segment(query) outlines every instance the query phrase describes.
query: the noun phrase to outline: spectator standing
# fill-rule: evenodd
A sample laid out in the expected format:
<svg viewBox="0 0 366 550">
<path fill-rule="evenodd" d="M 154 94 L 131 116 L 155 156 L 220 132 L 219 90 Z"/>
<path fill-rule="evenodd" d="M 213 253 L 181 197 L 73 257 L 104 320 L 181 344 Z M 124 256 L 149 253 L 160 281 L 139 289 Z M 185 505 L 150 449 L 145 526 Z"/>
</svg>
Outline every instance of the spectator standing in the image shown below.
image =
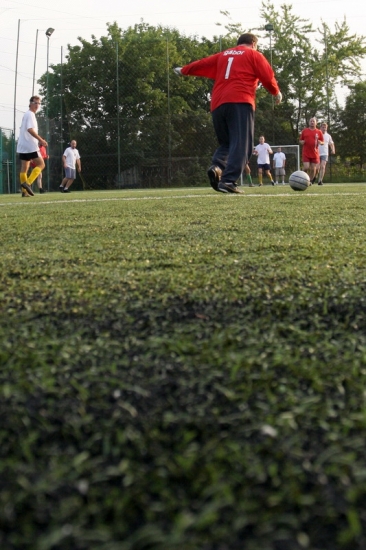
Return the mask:
<svg viewBox="0 0 366 550">
<path fill-rule="evenodd" d="M 286 155 L 282 152 L 282 148 L 280 147 L 279 147 L 273 157 L 273 166 L 275 174 L 275 184 L 279 184 L 279 179 L 281 176 L 282 180 L 282 185 L 285 185 L 285 175 Z"/>
<path fill-rule="evenodd" d="M 65 176 L 61 183 L 60 187 L 60 191 L 65 193 L 70 192 L 69 189 L 73 182 L 76 177 L 76 166 L 79 173 L 81 172 L 81 163 L 79 151 L 76 148 L 77 144 L 76 140 L 72 140 L 69 147 L 64 151 L 62 158 L 65 172 Z"/>
</svg>

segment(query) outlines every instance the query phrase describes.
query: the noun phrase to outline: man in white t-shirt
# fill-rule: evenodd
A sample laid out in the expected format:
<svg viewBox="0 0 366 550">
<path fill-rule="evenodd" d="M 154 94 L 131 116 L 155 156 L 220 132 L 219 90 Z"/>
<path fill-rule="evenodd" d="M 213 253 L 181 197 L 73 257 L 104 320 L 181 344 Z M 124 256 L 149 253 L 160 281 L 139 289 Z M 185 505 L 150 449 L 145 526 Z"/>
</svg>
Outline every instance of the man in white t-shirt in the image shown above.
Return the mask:
<svg viewBox="0 0 366 550">
<path fill-rule="evenodd" d="M 65 177 L 62 181 L 60 187 L 60 191 L 65 193 L 70 192 L 69 189 L 73 182 L 76 177 L 76 166 L 79 173 L 81 172 L 81 164 L 79 151 L 76 148 L 77 143 L 76 140 L 72 140 L 69 147 L 65 150 L 62 157 L 65 173 Z"/>
<path fill-rule="evenodd" d="M 330 147 L 331 154 L 335 154 L 335 146 L 331 136 L 327 131 L 327 123 L 323 122 L 320 126 L 320 130 L 322 131 L 324 140 L 324 144 L 319 144 L 318 148 L 320 159 L 320 163 L 318 179 L 318 185 L 323 185 L 323 180 L 328 159 L 329 155 L 329 149 Z"/>
<path fill-rule="evenodd" d="M 270 170 L 270 160 L 269 155 L 273 153 L 273 152 L 269 145 L 265 141 L 264 136 L 259 136 L 259 144 L 254 148 L 253 153 L 257 156 L 258 172 L 259 186 L 263 186 L 263 171 L 270 179 L 272 185 L 275 185 Z"/>
<path fill-rule="evenodd" d="M 284 153 L 283 154 L 282 149 L 283 148 L 279 147 L 273 157 L 273 166 L 275 173 L 275 184 L 278 184 L 279 177 L 283 178 L 282 179 L 282 183 L 284 186 L 285 182 L 284 179 L 285 175 L 285 171 L 286 157 Z"/>
<path fill-rule="evenodd" d="M 20 183 L 22 190 L 22 197 L 34 195 L 31 185 L 38 177 L 44 168 L 45 164 L 43 159 L 39 152 L 39 143 L 47 148 L 47 143 L 38 133 L 38 125 L 35 114 L 40 106 L 41 101 L 39 96 L 32 96 L 30 99 L 29 110 L 24 114 L 21 125 L 17 147 L 17 152 L 21 161 L 20 176 Z M 34 166 L 28 178 L 27 175 L 31 160 Z"/>
</svg>

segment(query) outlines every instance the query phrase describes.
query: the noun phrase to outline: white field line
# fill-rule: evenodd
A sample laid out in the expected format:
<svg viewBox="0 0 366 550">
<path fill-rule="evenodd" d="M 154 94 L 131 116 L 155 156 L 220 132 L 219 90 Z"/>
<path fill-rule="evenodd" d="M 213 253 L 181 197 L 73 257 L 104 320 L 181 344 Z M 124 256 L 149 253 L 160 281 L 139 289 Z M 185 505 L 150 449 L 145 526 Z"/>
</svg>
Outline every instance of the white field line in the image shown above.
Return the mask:
<svg viewBox="0 0 366 550">
<path fill-rule="evenodd" d="M 219 198 L 227 197 L 256 198 L 263 199 L 267 198 L 288 197 L 306 197 L 308 198 L 330 196 L 328 197 L 339 196 L 365 196 L 365 193 L 355 192 L 323 193 L 318 193 L 304 194 L 300 192 L 277 193 L 274 195 L 267 194 L 261 195 L 250 193 L 247 194 L 245 193 L 235 195 L 233 194 L 220 194 L 215 193 L 205 194 L 167 195 L 162 196 L 128 197 L 93 198 L 60 200 L 48 201 L 42 201 L 38 202 L 36 197 L 35 199 L 31 197 L 26 199 L 19 198 L 16 202 L 12 202 L 0 203 L 0 207 L 13 206 L 25 206 L 27 207 L 36 205 L 38 206 L 77 203 L 110 202 L 111 201 L 150 201 L 176 199 Z"/>
</svg>

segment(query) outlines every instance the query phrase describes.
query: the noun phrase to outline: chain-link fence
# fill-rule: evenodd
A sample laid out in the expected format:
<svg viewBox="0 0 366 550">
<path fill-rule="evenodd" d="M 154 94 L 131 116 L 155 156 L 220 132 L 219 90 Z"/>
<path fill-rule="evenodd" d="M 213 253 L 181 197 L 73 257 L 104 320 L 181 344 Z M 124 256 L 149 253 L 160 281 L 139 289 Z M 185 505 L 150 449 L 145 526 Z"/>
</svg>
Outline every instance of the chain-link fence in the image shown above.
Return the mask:
<svg viewBox="0 0 366 550">
<path fill-rule="evenodd" d="M 15 145 L 13 132 L 12 130 L 0 127 L 0 157 L 1 161 L 0 172 L 0 194 L 8 193 L 9 194 L 14 191 L 14 165 Z"/>
<path fill-rule="evenodd" d="M 70 139 L 75 139 L 81 156 L 82 170 L 81 176 L 78 174 L 73 185 L 74 190 L 99 190 L 118 189 L 180 187 L 209 185 L 206 173 L 211 161 L 212 154 L 217 146 L 210 113 L 171 115 L 141 119 L 119 120 L 119 132 L 116 118 L 100 121 L 93 127 L 79 128 L 69 131 Z M 48 138 L 49 145 L 48 152 L 49 156 L 43 175 L 43 188 L 49 191 L 57 191 L 64 176 L 63 171 L 62 155 L 68 143 L 61 139 L 61 129 L 58 121 L 50 120 L 47 127 L 46 120 L 39 115 L 39 134 Z M 0 175 L 0 193 L 11 193 L 18 192 L 20 188 L 18 183 L 19 165 L 18 155 L 13 159 L 14 144 L 12 131 L 3 129 L 1 133 L 1 147 L 2 169 Z M 362 174 L 353 171 L 353 167 L 345 164 L 335 157 L 329 157 L 326 173 L 325 181 L 362 181 Z M 294 147 L 285 151 L 287 157 L 286 168 L 286 178 L 297 169 L 299 160 Z M 275 136 L 276 143 L 271 146 L 290 145 L 286 141 L 288 136 L 282 136 L 278 131 Z M 253 156 L 249 162 L 254 182 L 257 177 L 257 159 Z"/>
<path fill-rule="evenodd" d="M 94 190 L 199 186 L 208 185 L 207 169 L 211 162 L 212 155 L 217 146 L 217 142 L 212 123 L 210 113 L 153 117 L 143 120 L 120 120 L 120 138 L 118 139 L 117 120 L 111 119 L 100 122 L 97 128 L 76 129 L 70 133 L 70 140 L 75 139 L 81 156 L 82 174 L 77 176 L 73 186 L 74 190 Z M 43 178 L 45 189 L 57 191 L 63 177 L 62 162 L 62 155 L 68 144 L 67 142 L 60 146 L 59 129 L 55 121 L 50 121 L 49 154 L 48 166 L 45 170 Z M 295 147 L 285 153 L 287 157 L 286 169 L 287 177 L 298 168 L 299 157 L 296 153 L 299 149 Z M 252 156 L 250 163 L 253 178 L 257 178 L 257 158 Z M 276 136 L 276 146 L 289 144 L 285 142 L 286 137 Z M 329 164 L 326 170 L 329 182 Z"/>
</svg>

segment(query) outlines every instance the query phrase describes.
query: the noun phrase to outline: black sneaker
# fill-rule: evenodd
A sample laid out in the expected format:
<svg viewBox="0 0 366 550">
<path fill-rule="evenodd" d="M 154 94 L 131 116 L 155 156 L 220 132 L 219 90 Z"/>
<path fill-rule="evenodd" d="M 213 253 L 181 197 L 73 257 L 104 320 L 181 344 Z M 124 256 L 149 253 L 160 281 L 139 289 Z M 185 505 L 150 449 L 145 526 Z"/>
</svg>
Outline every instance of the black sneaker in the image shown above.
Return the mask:
<svg viewBox="0 0 366 550">
<path fill-rule="evenodd" d="M 24 182 L 25 183 L 21 183 L 21 187 L 27 191 L 30 196 L 34 196 L 34 193 L 31 187 L 28 183 Z"/>
<path fill-rule="evenodd" d="M 40 194 L 43 194 L 47 192 L 42 188 L 40 188 L 39 191 Z"/>
<path fill-rule="evenodd" d="M 316 177 L 314 177 L 311 181 L 311 185 L 313 185 L 316 181 Z"/>
<path fill-rule="evenodd" d="M 237 185 L 231 182 L 220 182 L 218 186 L 218 191 L 225 193 L 233 193 L 240 194 L 244 193 L 237 187 Z"/>
<path fill-rule="evenodd" d="M 68 193 L 71 191 L 67 188 L 64 188 L 63 191 L 63 193 Z"/>
<path fill-rule="evenodd" d="M 324 182 L 320 181 L 319 180 L 318 185 L 323 185 L 323 183 Z"/>
<path fill-rule="evenodd" d="M 273 181 L 271 181 L 271 185 L 274 186 L 275 184 L 275 182 Z"/>
<path fill-rule="evenodd" d="M 211 187 L 216 191 L 219 191 L 218 187 L 221 179 L 222 170 L 218 167 L 214 165 L 213 165 L 208 169 L 207 173 L 210 183 Z"/>
</svg>

